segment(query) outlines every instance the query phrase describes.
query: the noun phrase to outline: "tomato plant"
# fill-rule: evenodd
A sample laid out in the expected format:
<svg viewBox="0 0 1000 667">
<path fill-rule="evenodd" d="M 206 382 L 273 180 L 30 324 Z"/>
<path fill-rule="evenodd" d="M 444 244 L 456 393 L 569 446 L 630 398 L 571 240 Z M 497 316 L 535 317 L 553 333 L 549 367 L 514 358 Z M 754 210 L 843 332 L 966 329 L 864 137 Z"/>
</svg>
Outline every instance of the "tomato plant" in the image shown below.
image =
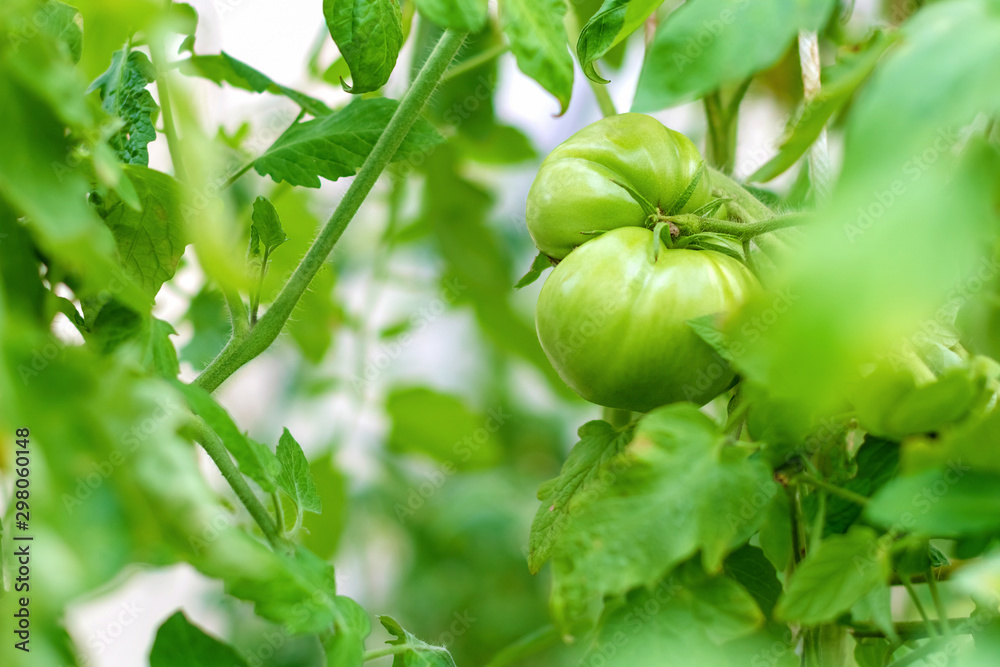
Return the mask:
<svg viewBox="0 0 1000 667">
<path fill-rule="evenodd" d="M 3 0 L 0 20 L 0 664 L 30 667 L 325 667 L 470 665 L 540 667 L 994 665 L 1000 663 L 1000 124 L 1000 3 L 996 0 L 328 0 L 299 3 L 138 0 Z"/>
</svg>

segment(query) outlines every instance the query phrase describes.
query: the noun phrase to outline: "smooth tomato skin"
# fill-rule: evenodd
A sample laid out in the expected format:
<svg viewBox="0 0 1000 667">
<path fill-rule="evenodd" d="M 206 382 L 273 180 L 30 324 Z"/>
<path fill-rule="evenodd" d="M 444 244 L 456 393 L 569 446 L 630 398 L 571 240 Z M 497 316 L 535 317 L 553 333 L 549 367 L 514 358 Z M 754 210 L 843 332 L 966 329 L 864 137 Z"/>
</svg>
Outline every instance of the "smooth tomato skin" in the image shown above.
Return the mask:
<svg viewBox="0 0 1000 667">
<path fill-rule="evenodd" d="M 760 285 L 744 264 L 719 252 L 660 248 L 659 258 L 653 262 L 653 232 L 641 227 L 625 227 L 607 232 L 577 248 L 553 270 L 542 289 L 537 303 L 536 326 L 540 343 L 552 365 L 567 384 L 588 401 L 605 406 L 643 412 L 672 402 L 691 401 L 701 406 L 722 392 L 733 380 L 733 371 L 685 322 L 690 319 L 714 313 L 731 313 Z"/>
<path fill-rule="evenodd" d="M 653 205 L 666 209 L 684 192 L 704 161 L 694 144 L 685 136 L 667 128 L 654 118 L 643 114 L 627 113 L 609 117 L 591 124 L 569 138 L 550 153 L 543 162 L 529 192 L 526 209 L 527 228 L 539 250 L 555 259 L 563 259 L 573 249 L 592 238 L 582 232 L 643 225 L 646 217 L 642 209 L 625 189 L 611 181 L 626 182 Z M 681 211 L 690 212 L 709 202 L 711 197 L 708 175 L 704 173 L 695 191 Z"/>
</svg>

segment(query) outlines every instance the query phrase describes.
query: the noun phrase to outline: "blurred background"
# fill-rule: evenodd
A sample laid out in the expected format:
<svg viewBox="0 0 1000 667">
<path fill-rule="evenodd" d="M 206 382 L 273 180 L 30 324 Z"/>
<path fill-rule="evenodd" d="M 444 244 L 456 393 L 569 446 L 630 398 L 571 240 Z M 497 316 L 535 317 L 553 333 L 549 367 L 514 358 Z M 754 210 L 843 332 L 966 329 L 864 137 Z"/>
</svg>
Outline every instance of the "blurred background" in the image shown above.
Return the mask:
<svg viewBox="0 0 1000 667">
<path fill-rule="evenodd" d="M 373 612 L 393 615 L 421 639 L 448 647 L 459 665 L 482 665 L 502 647 L 547 623 L 547 574 L 529 575 L 524 556 L 539 483 L 556 475 L 579 426 L 601 412 L 572 394 L 553 372 L 534 338 L 533 309 L 542 281 L 517 292 L 512 288 L 536 255 L 524 223 L 524 200 L 539 162 L 552 148 L 601 115 L 586 78 L 578 70 L 572 103 L 562 117 L 556 100 L 520 72 L 506 53 L 448 81 L 435 95 L 427 115 L 449 139 L 428 157 L 395 166 L 383 179 L 340 241 L 329 268 L 315 281 L 288 330 L 277 344 L 230 379 L 218 393 L 219 400 L 255 440 L 274 444 L 287 426 L 309 456 L 323 502 L 323 515 L 307 515 L 305 545 L 336 564 L 339 590 Z M 178 608 L 209 632 L 227 637 L 257 665 L 311 665 L 321 654 L 314 640 L 290 639 L 234 601 L 220 605 L 222 586 L 183 564 L 160 569 L 133 568 L 69 610 L 68 630 L 95 667 L 144 665 L 157 627 Z M 199 15 L 195 53 L 224 52 L 335 108 L 350 100 L 338 85 L 344 67 L 324 24 L 320 0 L 190 0 Z M 235 166 L 262 151 L 296 117 L 297 107 L 286 98 L 217 86 L 201 78 L 179 78 L 206 133 L 228 148 Z M 275 204 L 289 239 L 274 255 L 263 293 L 274 295 L 348 186 L 343 180 L 311 190 L 276 184 L 251 172 L 237 182 L 227 203 L 234 219 L 247 221 L 253 197 L 263 193 Z M 223 299 L 188 257 L 157 299 L 156 316 L 175 325 L 184 381 L 194 378 L 223 345 L 230 329 Z M 735 174 L 744 178 L 773 156 L 802 93 L 798 57 L 793 48 L 782 62 L 756 79 L 741 110 Z M 644 51 L 641 31 L 607 57 L 610 95 L 621 112 L 631 105 Z M 437 36 L 432 27 L 415 19 L 416 39 L 409 40 L 385 93 L 397 98 L 405 91 L 413 63 L 420 63 Z M 705 115 L 699 101 L 655 115 L 704 149 Z M 843 29 L 861 35 L 893 12 L 891 1 L 858 0 Z M 459 59 L 471 58 L 495 47 L 501 37 L 487 33 L 467 43 Z M 574 664 L 571 651 L 541 653 L 528 665 Z M 150 167 L 170 170 L 165 141 L 150 145 Z M 221 495 L 232 493 L 203 452 L 202 469 Z M 573 20 L 585 22 L 600 0 L 578 0 Z M 780 192 L 795 183 L 795 168 L 771 184 Z M 838 128 L 831 129 L 831 155 L 839 156 Z M 59 335 L 72 340 L 75 330 L 65 319 Z M 384 639 L 377 628 L 369 645 Z"/>
</svg>

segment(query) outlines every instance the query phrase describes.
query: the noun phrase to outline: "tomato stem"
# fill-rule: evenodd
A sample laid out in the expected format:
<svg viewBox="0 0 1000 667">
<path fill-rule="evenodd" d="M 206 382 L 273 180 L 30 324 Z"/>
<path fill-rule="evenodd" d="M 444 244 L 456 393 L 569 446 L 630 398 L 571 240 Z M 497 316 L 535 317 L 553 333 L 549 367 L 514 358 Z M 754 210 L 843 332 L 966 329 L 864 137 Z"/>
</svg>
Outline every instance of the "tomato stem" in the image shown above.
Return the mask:
<svg viewBox="0 0 1000 667">
<path fill-rule="evenodd" d="M 689 235 L 704 232 L 709 232 L 725 234 L 733 237 L 741 241 L 749 240 L 757 236 L 781 229 L 802 224 L 807 219 L 803 216 L 798 214 L 784 215 L 756 222 L 744 223 L 699 216 L 691 214 L 681 214 L 669 216 L 658 216 L 657 221 L 668 222 L 674 224 L 679 229 L 680 235 Z"/>
<path fill-rule="evenodd" d="M 243 339 L 232 338 L 217 356 L 194 382 L 211 393 L 237 370 L 266 350 L 277 337 L 312 280 L 324 265 L 332 250 L 389 163 L 423 109 L 467 35 L 450 29 L 445 31 L 393 115 L 389 123 L 331 216 L 284 287 L 261 318 Z"/>
</svg>

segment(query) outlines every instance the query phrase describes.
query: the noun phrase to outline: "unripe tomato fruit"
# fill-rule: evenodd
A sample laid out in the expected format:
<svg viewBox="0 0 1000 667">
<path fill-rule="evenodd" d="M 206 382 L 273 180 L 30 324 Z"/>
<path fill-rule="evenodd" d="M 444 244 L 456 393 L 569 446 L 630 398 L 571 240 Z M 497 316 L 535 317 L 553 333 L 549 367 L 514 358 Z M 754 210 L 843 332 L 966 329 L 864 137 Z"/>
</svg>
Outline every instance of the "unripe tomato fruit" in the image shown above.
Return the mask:
<svg viewBox="0 0 1000 667">
<path fill-rule="evenodd" d="M 685 322 L 712 313 L 728 313 L 736 309 L 759 284 L 743 264 L 727 255 L 707 250 L 669 249 L 661 245 L 658 258 L 654 261 L 653 232 L 641 227 L 625 227 L 597 236 L 572 252 L 554 269 L 542 289 L 537 303 L 536 326 L 541 345 L 554 368 L 568 385 L 588 401 L 605 406 L 643 412 L 668 403 L 688 400 L 701 406 L 723 391 L 733 379 L 733 371 Z"/>
<path fill-rule="evenodd" d="M 647 215 L 628 191 L 612 181 L 625 182 L 652 204 L 666 211 L 687 189 L 702 163 L 702 157 L 692 142 L 685 136 L 667 128 L 654 118 L 643 114 L 626 113 L 605 118 L 586 127 L 569 138 L 550 153 L 543 162 L 529 192 L 526 209 L 527 229 L 539 250 L 555 259 L 563 259 L 571 250 L 593 238 L 581 232 L 603 231 L 626 226 L 643 226 Z M 694 192 L 678 213 L 694 211 L 711 200 L 708 174 L 703 174 Z"/>
</svg>

